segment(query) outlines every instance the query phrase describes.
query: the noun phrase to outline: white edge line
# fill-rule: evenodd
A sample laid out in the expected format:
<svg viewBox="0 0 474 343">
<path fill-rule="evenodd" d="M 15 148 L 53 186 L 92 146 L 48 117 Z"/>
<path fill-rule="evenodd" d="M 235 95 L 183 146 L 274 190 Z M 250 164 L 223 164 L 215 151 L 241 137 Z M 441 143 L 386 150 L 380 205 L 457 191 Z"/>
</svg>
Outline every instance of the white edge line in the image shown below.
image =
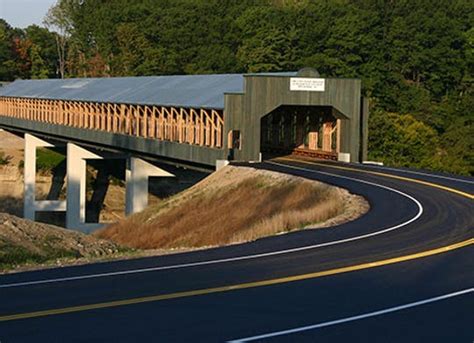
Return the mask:
<svg viewBox="0 0 474 343">
<path fill-rule="evenodd" d="M 334 241 L 295 248 L 258 254 L 221 259 L 164 266 L 103 273 L 75 276 L 59 278 L 38 280 L 4 284 L 0 284 L 0 289 L 52 283 L 70 281 L 89 279 L 114 276 L 150 272 L 165 270 L 185 268 L 199 266 L 215 264 L 260 258 L 291 253 L 318 248 L 335 245 L 368 238 L 392 231 L 408 225 L 418 219 L 423 214 L 423 207 L 419 201 L 413 197 L 405 193 L 387 186 L 382 185 L 371 182 L 345 176 L 304 168 L 271 162 L 266 162 L 287 168 L 296 169 L 346 179 L 357 182 L 363 183 L 388 190 L 399 194 L 415 202 L 418 208 L 418 212 L 415 216 L 408 220 L 395 226 L 387 228 L 374 232 L 362 235 Z"/>
<path fill-rule="evenodd" d="M 463 295 L 473 292 L 474 288 L 466 289 L 447 294 L 410 303 L 363 314 L 315 324 L 296 328 L 290 329 L 254 336 L 228 341 L 228 343 L 235 343 L 248 342 L 256 340 L 297 333 L 340 324 L 359 320 L 382 315 L 415 307 Z"/>
</svg>

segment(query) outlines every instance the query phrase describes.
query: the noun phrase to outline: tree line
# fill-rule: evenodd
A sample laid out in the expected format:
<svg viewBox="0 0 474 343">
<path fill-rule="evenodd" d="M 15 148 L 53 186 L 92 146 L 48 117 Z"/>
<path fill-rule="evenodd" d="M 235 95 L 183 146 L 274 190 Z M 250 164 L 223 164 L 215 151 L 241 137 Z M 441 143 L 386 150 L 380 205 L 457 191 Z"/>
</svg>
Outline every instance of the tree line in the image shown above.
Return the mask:
<svg viewBox="0 0 474 343">
<path fill-rule="evenodd" d="M 23 30 L 13 28 L 0 19 L 0 79 L 60 77 L 91 77 L 284 71 L 298 70 L 303 67 L 315 67 L 323 77 L 362 78 L 363 92 L 371 101 L 369 148 L 370 159 L 381 160 L 388 165 L 422 168 L 474 176 L 474 94 L 474 3 L 470 0 L 203 0 L 60 0 L 50 10 L 44 21 L 46 27 L 31 26 Z"/>
</svg>

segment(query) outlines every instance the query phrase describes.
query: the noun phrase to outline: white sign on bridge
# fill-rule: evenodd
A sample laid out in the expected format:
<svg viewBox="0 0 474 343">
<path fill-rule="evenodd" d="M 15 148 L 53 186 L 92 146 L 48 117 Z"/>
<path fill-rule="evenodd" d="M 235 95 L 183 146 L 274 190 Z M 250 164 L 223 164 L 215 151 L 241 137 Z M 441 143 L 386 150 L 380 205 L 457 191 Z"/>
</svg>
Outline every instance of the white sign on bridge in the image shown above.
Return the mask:
<svg viewBox="0 0 474 343">
<path fill-rule="evenodd" d="M 290 91 L 309 91 L 324 92 L 325 90 L 325 79 L 319 78 L 291 78 L 290 81 Z"/>
</svg>

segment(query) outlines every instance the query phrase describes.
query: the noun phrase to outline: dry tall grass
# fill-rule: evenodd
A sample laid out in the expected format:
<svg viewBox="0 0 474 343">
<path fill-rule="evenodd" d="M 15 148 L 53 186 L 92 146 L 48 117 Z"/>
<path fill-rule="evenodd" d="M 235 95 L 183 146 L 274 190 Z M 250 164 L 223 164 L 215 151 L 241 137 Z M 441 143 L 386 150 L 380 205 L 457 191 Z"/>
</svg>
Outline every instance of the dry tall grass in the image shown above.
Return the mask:
<svg viewBox="0 0 474 343">
<path fill-rule="evenodd" d="M 361 198 L 350 194 L 346 191 L 338 188 L 296 177 L 269 177 L 269 172 L 256 171 L 252 169 L 252 173 L 238 171 L 242 168 L 229 167 L 222 182 L 215 182 L 219 177 L 214 175 L 188 190 L 142 212 L 95 233 L 100 238 L 109 239 L 117 243 L 130 247 L 147 249 L 196 248 L 210 246 L 219 246 L 234 243 L 254 240 L 258 238 L 305 227 L 311 224 L 323 222 L 335 217 L 343 216 L 349 209 L 353 212 L 344 219 L 352 219 L 367 211 L 367 203 Z M 229 181 L 229 176 L 237 180 L 233 183 Z M 358 207 L 355 211 L 347 207 Z M 243 173 L 244 177 L 239 177 L 238 173 Z"/>
</svg>

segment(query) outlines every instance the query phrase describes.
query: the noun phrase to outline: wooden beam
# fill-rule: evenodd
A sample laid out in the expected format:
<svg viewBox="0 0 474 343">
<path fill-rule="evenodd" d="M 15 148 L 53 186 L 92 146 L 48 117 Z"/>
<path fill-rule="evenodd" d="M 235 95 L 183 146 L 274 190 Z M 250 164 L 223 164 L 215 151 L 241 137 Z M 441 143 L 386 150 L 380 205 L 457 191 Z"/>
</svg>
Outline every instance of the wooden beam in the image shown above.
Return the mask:
<svg viewBox="0 0 474 343">
<path fill-rule="evenodd" d="M 150 120 L 149 133 L 149 137 L 151 138 L 155 138 L 157 137 L 156 128 L 157 127 L 156 106 L 152 106 L 150 110 L 151 111 L 149 115 Z"/>
</svg>

